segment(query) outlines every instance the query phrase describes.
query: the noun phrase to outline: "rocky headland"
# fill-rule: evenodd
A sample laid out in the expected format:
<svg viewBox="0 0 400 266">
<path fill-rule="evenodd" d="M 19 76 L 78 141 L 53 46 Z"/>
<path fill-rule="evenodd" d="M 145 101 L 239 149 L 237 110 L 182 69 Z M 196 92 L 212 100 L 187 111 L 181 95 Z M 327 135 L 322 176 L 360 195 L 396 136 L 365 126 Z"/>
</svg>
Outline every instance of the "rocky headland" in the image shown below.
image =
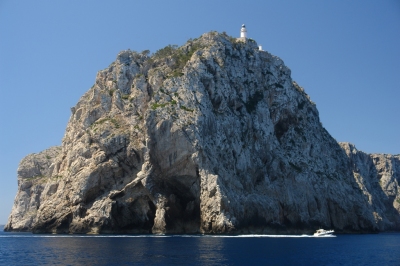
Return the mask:
<svg viewBox="0 0 400 266">
<path fill-rule="evenodd" d="M 40 233 L 271 233 L 309 232 L 321 227 L 334 229 L 339 232 L 375 232 L 400 229 L 400 155 L 368 154 L 359 151 L 351 144 L 337 142 L 322 126 L 316 106 L 302 88 L 291 79 L 291 73 L 280 58 L 259 49 L 253 39 L 240 40 L 215 32 L 210 32 L 179 47 L 168 46 L 151 55 L 146 51 L 140 53 L 128 50 L 119 53 L 116 60 L 107 68 L 98 72 L 95 83 L 71 110 L 71 116 L 61 145 L 23 158 L 18 169 L 18 191 L 5 231 L 29 231 Z"/>
</svg>

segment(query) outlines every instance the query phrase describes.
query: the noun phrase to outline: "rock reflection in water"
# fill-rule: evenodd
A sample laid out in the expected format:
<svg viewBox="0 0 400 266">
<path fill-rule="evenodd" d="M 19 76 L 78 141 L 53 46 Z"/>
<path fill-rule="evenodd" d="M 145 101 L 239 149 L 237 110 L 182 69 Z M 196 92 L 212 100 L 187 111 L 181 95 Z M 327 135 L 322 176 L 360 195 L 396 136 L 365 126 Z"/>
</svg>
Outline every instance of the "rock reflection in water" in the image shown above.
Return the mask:
<svg viewBox="0 0 400 266">
<path fill-rule="evenodd" d="M 342 235 L 330 238 L 296 237 L 283 236 L 279 237 L 254 237 L 250 236 L 238 237 L 222 236 L 218 237 L 208 236 L 118 236 L 61 236 L 8 233 L 0 232 L 0 265 L 268 265 L 398 265 L 400 244 L 399 234 L 353 235 Z"/>
<path fill-rule="evenodd" d="M 197 245 L 198 255 L 196 263 L 198 263 L 201 265 L 207 265 L 224 264 L 224 262 L 227 262 L 227 258 L 223 255 L 225 254 L 224 249 L 224 240 L 223 238 L 211 237 L 202 237 L 197 239 Z"/>
<path fill-rule="evenodd" d="M 29 260 L 25 260 L 25 265 L 51 264 L 49 265 L 123 265 L 135 263 L 135 264 L 158 265 L 167 264 L 184 265 L 221 265 L 228 261 L 224 254 L 224 239 L 211 237 L 134 237 L 130 236 L 90 237 L 85 236 L 83 237 L 46 237 L 28 238 L 32 246 L 26 249 L 29 253 Z M 24 240 L 20 238 L 15 240 Z"/>
</svg>

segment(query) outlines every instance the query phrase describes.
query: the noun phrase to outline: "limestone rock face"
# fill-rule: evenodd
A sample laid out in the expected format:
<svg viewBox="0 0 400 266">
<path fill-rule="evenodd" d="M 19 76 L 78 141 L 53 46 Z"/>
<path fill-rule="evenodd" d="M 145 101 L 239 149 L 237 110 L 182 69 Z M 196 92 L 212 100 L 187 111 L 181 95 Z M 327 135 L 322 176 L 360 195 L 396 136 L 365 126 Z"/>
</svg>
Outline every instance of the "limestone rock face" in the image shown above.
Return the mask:
<svg viewBox="0 0 400 266">
<path fill-rule="evenodd" d="M 55 193 L 58 188 L 58 175 L 53 176 L 51 175 L 54 159 L 58 156 L 61 151 L 61 147 L 53 147 L 36 154 L 31 154 L 27 156 L 21 161 L 17 172 L 18 176 L 18 192 L 14 202 L 13 208 L 7 224 L 4 228 L 7 230 L 24 231 L 30 231 L 32 224 L 36 222 L 37 215 L 36 214 L 38 209 L 45 198 Z"/>
<path fill-rule="evenodd" d="M 210 32 L 180 47 L 168 46 L 150 56 L 145 52 L 122 51 L 108 68 L 99 72 L 94 85 L 71 110 L 72 114 L 60 148 L 52 148 L 36 155 L 30 155 L 21 162 L 18 172 L 19 188 L 11 215 L 5 230 L 63 233 L 256 233 L 310 231 L 319 227 L 332 228 L 341 231 L 371 231 L 399 229 L 399 156 L 381 155 L 368 155 L 358 151 L 350 144 L 338 144 L 321 125 L 316 106 L 300 86 L 290 78 L 290 71 L 279 58 L 261 50 L 253 40 L 237 40 L 226 35 Z"/>
<path fill-rule="evenodd" d="M 380 227 L 379 230 L 392 229 L 400 229 L 400 219 L 399 215 L 400 211 L 400 189 L 399 185 L 400 177 L 400 155 L 374 154 L 367 154 L 356 149 L 355 146 L 349 143 L 339 143 L 349 158 L 352 168 L 353 176 L 357 183 L 359 188 L 368 200 L 368 202 L 373 212 L 372 212 Z"/>
</svg>

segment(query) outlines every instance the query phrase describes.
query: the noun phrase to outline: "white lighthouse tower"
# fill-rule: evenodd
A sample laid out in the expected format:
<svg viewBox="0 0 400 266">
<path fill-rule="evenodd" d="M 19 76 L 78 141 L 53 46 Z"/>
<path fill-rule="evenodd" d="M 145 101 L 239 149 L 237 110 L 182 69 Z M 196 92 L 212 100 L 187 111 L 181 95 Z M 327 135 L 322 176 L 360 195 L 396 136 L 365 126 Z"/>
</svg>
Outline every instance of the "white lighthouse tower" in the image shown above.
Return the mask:
<svg viewBox="0 0 400 266">
<path fill-rule="evenodd" d="M 245 40 L 247 37 L 247 30 L 245 26 L 245 24 L 243 24 L 240 32 L 240 38 L 241 38 Z"/>
</svg>

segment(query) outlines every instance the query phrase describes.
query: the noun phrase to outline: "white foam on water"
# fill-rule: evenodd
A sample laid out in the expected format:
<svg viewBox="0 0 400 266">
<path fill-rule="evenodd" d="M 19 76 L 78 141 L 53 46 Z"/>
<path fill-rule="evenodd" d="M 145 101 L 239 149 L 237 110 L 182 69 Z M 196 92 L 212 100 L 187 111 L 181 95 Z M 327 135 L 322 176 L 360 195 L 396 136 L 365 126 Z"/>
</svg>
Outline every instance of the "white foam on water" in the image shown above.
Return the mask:
<svg viewBox="0 0 400 266">
<path fill-rule="evenodd" d="M 170 238 L 174 237 L 187 238 L 197 238 L 201 237 L 216 238 L 309 238 L 311 237 L 316 238 L 337 237 L 334 235 L 317 236 L 311 235 L 263 235 L 259 234 L 237 235 L 60 235 L 56 234 L 50 235 L 43 235 L 27 234 L 25 233 L 20 235 L 13 233 L 9 235 L 5 234 L 0 235 L 0 238 L 61 238 Z"/>
<path fill-rule="evenodd" d="M 232 235 L 234 236 L 226 235 L 217 235 L 219 236 L 210 235 L 207 237 L 213 237 L 232 238 L 302 238 L 317 237 L 317 236 L 311 235 L 304 235 L 306 234 L 300 235 L 262 235 L 255 234 L 251 235 Z M 334 235 L 327 235 L 325 236 L 318 236 L 319 237 L 317 238 L 324 237 L 337 237 Z"/>
</svg>

